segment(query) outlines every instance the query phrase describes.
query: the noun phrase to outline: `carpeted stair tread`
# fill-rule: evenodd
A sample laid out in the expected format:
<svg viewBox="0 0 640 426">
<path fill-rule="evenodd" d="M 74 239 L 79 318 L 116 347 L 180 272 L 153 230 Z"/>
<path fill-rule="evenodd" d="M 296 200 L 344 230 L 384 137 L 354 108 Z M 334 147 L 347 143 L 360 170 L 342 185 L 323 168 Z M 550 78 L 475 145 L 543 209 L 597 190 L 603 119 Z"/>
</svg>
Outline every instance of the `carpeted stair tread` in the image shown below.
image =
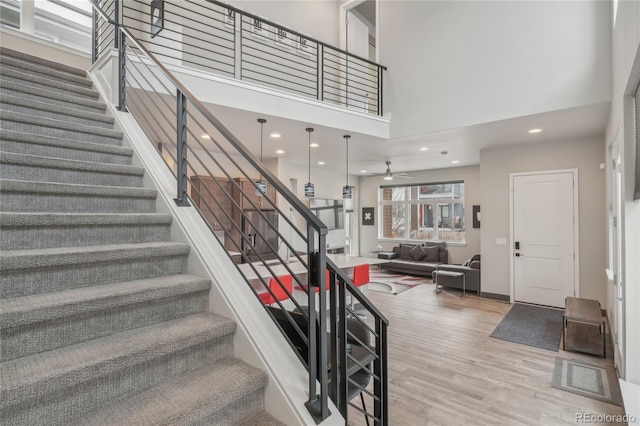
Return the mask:
<svg viewBox="0 0 640 426">
<path fill-rule="evenodd" d="M 124 369 L 183 350 L 187 347 L 197 345 L 233 334 L 236 328 L 235 322 L 221 316 L 209 313 L 201 313 L 182 318 L 132 330 L 50 351 L 11 360 L 0 364 L 3 385 L 1 390 L 0 407 L 4 407 L 33 398 L 39 398 L 47 394 L 56 392 L 63 387 L 70 387 Z"/>
<path fill-rule="evenodd" d="M 45 75 L 49 78 L 89 88 L 93 87 L 93 82 L 87 77 L 49 67 L 49 66 L 39 64 L 29 60 L 24 60 L 8 56 L 2 57 L 1 63 L 2 67 L 7 68 L 15 69 L 19 72 L 27 73 L 33 75 Z"/>
<path fill-rule="evenodd" d="M 82 87 L 75 84 L 48 78 L 47 76 L 42 77 L 37 75 L 21 72 L 20 70 L 9 67 L 0 67 L 0 78 L 1 78 L 10 82 L 15 81 L 19 81 L 32 87 L 53 89 L 70 93 L 76 96 L 96 100 L 99 98 L 99 92 L 92 88 Z"/>
<path fill-rule="evenodd" d="M 0 228 L 17 227 L 54 226 L 77 226 L 88 225 L 92 226 L 111 225 L 134 225 L 138 224 L 151 225 L 170 225 L 172 221 L 172 216 L 168 214 L 153 213 L 59 213 L 3 212 L 0 224 Z"/>
<path fill-rule="evenodd" d="M 31 100 L 50 103 L 71 108 L 87 108 L 99 113 L 104 113 L 106 109 L 106 104 L 100 100 L 96 99 L 77 96 L 74 94 L 56 90 L 49 90 L 45 87 L 36 87 L 22 84 L 18 81 L 0 79 L 0 94 L 3 96 L 9 95 L 18 96 Z"/>
<path fill-rule="evenodd" d="M 94 195 L 105 197 L 135 197 L 156 199 L 157 191 L 149 188 L 121 187 L 115 186 L 86 185 L 29 181 L 2 179 L 0 181 L 0 192 L 24 192 L 44 194 Z"/>
<path fill-rule="evenodd" d="M 29 143 L 55 146 L 73 149 L 127 156 L 131 156 L 133 152 L 132 148 L 114 145 L 96 143 L 59 138 L 41 135 L 31 134 L 3 129 L 0 129 L 0 137 L 4 143 L 9 140 L 14 141 Z"/>
<path fill-rule="evenodd" d="M 284 426 L 286 425 L 265 412 L 262 412 L 246 420 L 242 421 L 241 426 Z"/>
<path fill-rule="evenodd" d="M 115 122 L 114 118 L 103 113 L 94 112 L 76 108 L 65 107 L 44 102 L 31 100 L 16 96 L 10 95 L 4 95 L 0 100 L 0 108 L 8 110 L 18 107 L 22 110 L 16 112 L 33 115 L 41 115 L 48 118 L 54 118 L 63 121 L 71 121 L 74 119 L 81 119 L 104 126 L 111 126 Z"/>
<path fill-rule="evenodd" d="M 63 291 L 0 300 L 0 324 L 2 328 L 6 328 L 78 315 L 97 310 L 112 309 L 129 304 L 142 303 L 156 299 L 170 297 L 187 293 L 208 290 L 211 284 L 209 280 L 205 278 L 184 274 L 87 287 Z"/>
<path fill-rule="evenodd" d="M 49 68 L 83 77 L 86 77 L 86 71 L 57 62 L 48 60 L 4 47 L 0 47 L 0 64 L 8 57 L 18 59 L 43 66 Z"/>
<path fill-rule="evenodd" d="M 8 121 L 27 124 L 31 126 L 40 126 L 46 128 L 56 129 L 85 134 L 100 136 L 117 140 L 119 146 L 123 135 L 121 131 L 64 121 L 35 116 L 4 110 L 0 110 L 0 119 L 6 125 Z"/>
<path fill-rule="evenodd" d="M 201 424 L 205 423 L 198 421 L 210 414 L 219 411 L 248 394 L 260 390 L 267 384 L 268 378 L 265 373 L 240 361 L 233 359 L 225 359 L 209 367 L 178 378 L 128 398 L 118 403 L 81 418 L 77 424 L 104 425 L 147 425 L 151 426 Z M 230 424 L 225 421 L 219 424 Z"/>
<path fill-rule="evenodd" d="M 6 250 L 77 246 L 104 244 L 113 244 L 138 243 L 170 240 L 170 228 L 172 221 L 172 216 L 167 214 L 149 213 L 87 213 L 65 212 L 54 213 L 50 212 L 3 212 L 0 222 L 0 250 Z"/>
<path fill-rule="evenodd" d="M 160 256 L 174 256 L 187 255 L 190 249 L 189 245 L 175 242 L 154 242 L 150 243 L 128 244 L 119 244 L 92 246 L 52 248 L 25 250 L 4 250 L 0 255 L 0 271 L 8 271 L 41 268 L 47 268 L 92 263 L 108 263 L 125 260 L 154 258 Z"/>
<path fill-rule="evenodd" d="M 143 176 L 145 172 L 143 167 L 128 165 L 124 165 L 63 159 L 23 154 L 3 152 L 0 151 L 0 163 L 28 166 L 35 166 L 41 168 L 68 169 L 78 171 L 85 171 L 101 173 L 109 173 L 136 176 Z"/>
</svg>

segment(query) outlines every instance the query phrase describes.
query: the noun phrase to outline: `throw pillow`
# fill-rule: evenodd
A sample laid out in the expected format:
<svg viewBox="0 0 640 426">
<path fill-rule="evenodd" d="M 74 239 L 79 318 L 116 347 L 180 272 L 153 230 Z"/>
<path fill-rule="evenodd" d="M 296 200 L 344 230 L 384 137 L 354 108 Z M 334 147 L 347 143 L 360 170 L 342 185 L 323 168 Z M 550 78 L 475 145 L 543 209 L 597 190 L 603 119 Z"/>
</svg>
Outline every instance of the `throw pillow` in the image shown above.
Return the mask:
<svg viewBox="0 0 640 426">
<path fill-rule="evenodd" d="M 426 256 L 423 260 L 427 262 L 433 263 L 437 263 L 439 260 L 439 248 L 436 246 L 430 246 L 425 248 Z"/>
<path fill-rule="evenodd" d="M 415 246 L 410 252 L 412 258 L 416 261 L 421 261 L 427 254 L 421 246 Z"/>
<path fill-rule="evenodd" d="M 411 254 L 411 250 L 415 247 L 412 245 L 401 245 L 400 248 L 400 258 L 402 259 L 409 260 L 413 260 L 413 258 Z"/>
</svg>

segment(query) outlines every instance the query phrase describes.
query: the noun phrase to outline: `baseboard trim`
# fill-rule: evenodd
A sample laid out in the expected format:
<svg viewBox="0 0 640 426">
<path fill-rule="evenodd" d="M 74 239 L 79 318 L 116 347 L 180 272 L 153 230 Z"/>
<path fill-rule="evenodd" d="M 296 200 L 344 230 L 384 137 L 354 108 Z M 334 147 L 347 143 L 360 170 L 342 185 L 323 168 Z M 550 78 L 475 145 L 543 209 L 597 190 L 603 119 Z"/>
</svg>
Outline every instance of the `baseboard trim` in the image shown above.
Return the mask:
<svg viewBox="0 0 640 426">
<path fill-rule="evenodd" d="M 510 301 L 510 296 L 508 295 L 484 292 L 480 292 L 479 295 L 480 297 L 498 300 L 503 301 Z"/>
</svg>

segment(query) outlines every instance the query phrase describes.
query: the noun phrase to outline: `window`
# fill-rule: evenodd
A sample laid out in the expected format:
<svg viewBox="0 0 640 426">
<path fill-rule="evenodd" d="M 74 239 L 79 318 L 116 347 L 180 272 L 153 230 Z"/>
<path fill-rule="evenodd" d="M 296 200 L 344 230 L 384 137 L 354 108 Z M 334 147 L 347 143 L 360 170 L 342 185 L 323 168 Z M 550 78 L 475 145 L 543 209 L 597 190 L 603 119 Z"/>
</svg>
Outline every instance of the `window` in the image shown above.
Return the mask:
<svg viewBox="0 0 640 426">
<path fill-rule="evenodd" d="M 384 186 L 380 187 L 379 201 L 381 214 L 379 232 L 379 238 L 409 240 L 437 240 L 453 242 L 465 242 L 464 186 L 464 182 L 446 182 L 441 183 L 400 186 Z"/>
</svg>

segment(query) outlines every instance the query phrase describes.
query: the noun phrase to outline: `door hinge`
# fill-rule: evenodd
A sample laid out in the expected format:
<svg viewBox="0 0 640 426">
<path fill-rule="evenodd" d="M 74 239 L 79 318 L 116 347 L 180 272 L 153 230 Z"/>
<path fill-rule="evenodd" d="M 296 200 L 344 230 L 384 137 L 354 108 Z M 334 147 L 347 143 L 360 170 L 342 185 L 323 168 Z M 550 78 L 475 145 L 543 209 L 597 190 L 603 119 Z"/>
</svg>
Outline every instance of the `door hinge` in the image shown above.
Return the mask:
<svg viewBox="0 0 640 426">
<path fill-rule="evenodd" d="M 614 228 L 617 227 L 617 218 L 615 215 L 613 218 L 613 226 Z"/>
</svg>

